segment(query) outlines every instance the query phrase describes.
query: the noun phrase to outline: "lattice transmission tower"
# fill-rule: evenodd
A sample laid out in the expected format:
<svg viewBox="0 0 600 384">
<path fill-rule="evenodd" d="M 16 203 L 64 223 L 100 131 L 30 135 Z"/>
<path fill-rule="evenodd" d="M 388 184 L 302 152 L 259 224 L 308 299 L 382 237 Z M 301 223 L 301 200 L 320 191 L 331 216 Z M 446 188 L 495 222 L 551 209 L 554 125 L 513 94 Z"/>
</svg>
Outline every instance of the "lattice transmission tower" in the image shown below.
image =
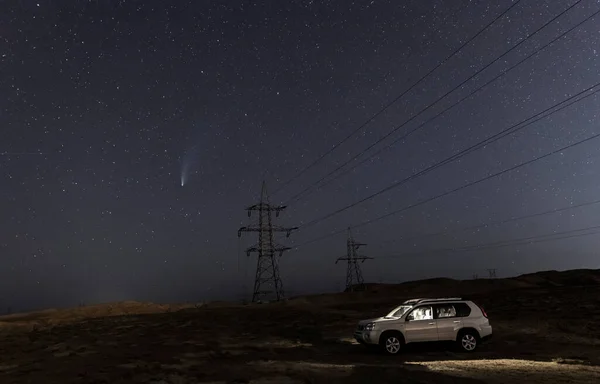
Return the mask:
<svg viewBox="0 0 600 384">
<path fill-rule="evenodd" d="M 365 260 L 374 259 L 371 257 L 363 256 L 358 254 L 358 249 L 366 244 L 356 242 L 353 237 L 350 228 L 348 228 L 347 251 L 346 257 L 341 257 L 336 260 L 336 264 L 340 261 L 347 261 L 346 284 L 346 291 L 355 291 L 364 290 L 365 287 L 360 264 L 364 263 Z"/>
<path fill-rule="evenodd" d="M 258 243 L 251 247 L 247 248 L 247 256 L 254 252 L 258 253 L 257 263 L 252 302 L 260 302 L 273 300 L 278 301 L 284 299 L 284 292 L 282 283 L 279 272 L 278 262 L 283 253 L 291 248 L 276 244 L 274 240 L 274 233 L 279 232 L 285 232 L 288 238 L 292 231 L 299 228 L 295 227 L 286 228 L 278 226 L 274 226 L 272 220 L 272 213 L 274 212 L 276 218 L 287 207 L 283 206 L 272 206 L 269 201 L 265 182 L 263 180 L 260 203 L 247 207 L 248 217 L 251 217 L 253 211 L 258 212 L 258 224 L 242 227 L 238 231 L 238 237 L 241 237 L 242 232 L 258 232 Z"/>
</svg>

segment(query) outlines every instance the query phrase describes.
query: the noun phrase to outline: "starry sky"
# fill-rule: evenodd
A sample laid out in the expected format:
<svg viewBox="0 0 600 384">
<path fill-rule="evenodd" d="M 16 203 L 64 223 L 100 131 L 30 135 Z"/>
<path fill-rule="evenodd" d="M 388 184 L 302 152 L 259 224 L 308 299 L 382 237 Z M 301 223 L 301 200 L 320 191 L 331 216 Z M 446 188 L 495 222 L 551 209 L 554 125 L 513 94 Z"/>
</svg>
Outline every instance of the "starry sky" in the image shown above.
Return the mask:
<svg viewBox="0 0 600 384">
<path fill-rule="evenodd" d="M 260 1 L 4 0 L 0 8 L 0 312 L 124 300 L 172 302 L 249 297 L 257 261 L 243 251 L 256 241 L 250 233 L 237 238 L 238 227 L 249 224 L 244 208 L 257 202 L 264 179 L 274 204 L 284 203 L 430 105 L 435 105 L 369 151 L 365 156 L 388 144 L 600 9 L 599 1 L 522 0 L 505 15 L 339 147 L 329 151 L 517 1 L 479 0 Z M 287 295 L 340 290 L 345 282 L 345 265 L 333 264 L 346 250 L 344 229 L 439 194 L 598 133 L 599 97 L 591 96 L 465 157 L 306 228 L 302 226 L 374 193 L 600 82 L 599 18 L 593 18 L 429 124 L 331 182 L 289 203 L 276 224 L 301 227 L 282 243 L 294 248 L 284 254 L 279 266 Z M 600 225 L 600 204 L 469 230 L 462 229 L 600 199 L 599 140 L 590 141 L 501 176 L 353 230 L 356 239 L 368 244 L 361 253 L 376 258 L 362 264 L 366 281 L 391 282 L 438 276 L 467 278 L 495 267 L 499 277 L 545 269 L 600 268 L 600 235 L 473 251 L 451 251 L 456 248 L 561 232 Z M 437 100 L 574 3 L 573 8 L 441 101 Z M 295 177 L 326 152 L 317 164 Z"/>
</svg>

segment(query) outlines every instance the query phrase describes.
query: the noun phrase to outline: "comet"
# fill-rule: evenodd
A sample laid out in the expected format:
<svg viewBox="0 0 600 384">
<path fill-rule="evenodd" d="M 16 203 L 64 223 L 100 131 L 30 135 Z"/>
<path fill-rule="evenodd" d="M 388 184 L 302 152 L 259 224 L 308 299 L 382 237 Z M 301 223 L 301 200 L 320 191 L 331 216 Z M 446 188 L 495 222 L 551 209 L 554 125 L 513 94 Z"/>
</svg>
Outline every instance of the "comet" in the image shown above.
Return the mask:
<svg viewBox="0 0 600 384">
<path fill-rule="evenodd" d="M 186 158 L 182 164 L 180 181 L 181 181 L 181 187 L 184 187 L 187 182 L 188 177 L 189 173 L 189 160 L 188 162 Z"/>
<path fill-rule="evenodd" d="M 201 157 L 203 154 L 199 145 L 195 144 L 185 150 L 181 158 L 181 166 L 180 181 L 181 187 L 186 186 L 190 181 L 190 176 L 195 172 Z"/>
</svg>

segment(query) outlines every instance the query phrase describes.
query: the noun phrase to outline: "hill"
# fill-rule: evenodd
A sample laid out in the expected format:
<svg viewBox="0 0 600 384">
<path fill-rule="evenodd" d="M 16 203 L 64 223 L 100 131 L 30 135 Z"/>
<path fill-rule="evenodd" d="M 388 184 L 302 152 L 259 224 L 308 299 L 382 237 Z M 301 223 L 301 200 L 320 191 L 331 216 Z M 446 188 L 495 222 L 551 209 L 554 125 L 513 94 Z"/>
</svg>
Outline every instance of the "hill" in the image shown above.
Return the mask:
<svg viewBox="0 0 600 384">
<path fill-rule="evenodd" d="M 547 271 L 506 279 L 460 281 L 449 279 L 432 279 L 392 285 L 371 284 L 365 292 L 305 296 L 278 303 L 258 305 L 241 305 L 218 303 L 199 306 L 188 305 L 174 306 L 129 302 L 63 310 L 53 310 L 1 317 L 0 338 L 0 382 L 20 384 L 33 382 L 56 383 L 303 383 L 457 383 L 535 383 L 558 382 L 581 383 L 600 382 L 600 270 L 574 270 L 565 272 Z M 352 341 L 352 332 L 358 320 L 380 315 L 407 298 L 451 296 L 467 296 L 485 307 L 494 328 L 494 339 L 473 354 L 461 354 L 446 346 L 409 347 L 401 356 L 389 357 L 368 350 Z"/>
<path fill-rule="evenodd" d="M 488 294 L 527 289 L 532 290 L 537 289 L 586 286 L 600 286 L 600 270 L 583 269 L 563 271 L 544 271 L 507 278 L 488 279 L 458 280 L 447 278 L 437 278 L 405 282 L 397 284 L 379 284 L 367 283 L 365 292 L 354 292 L 312 295 L 291 298 L 290 301 L 317 304 L 326 304 L 363 301 L 364 300 L 371 302 L 376 301 L 389 302 L 392 306 L 396 301 L 396 295 L 415 297 L 441 296 L 446 297 L 454 296 L 463 297 L 477 297 Z"/>
<path fill-rule="evenodd" d="M 170 312 L 199 306 L 202 304 L 160 304 L 131 301 L 126 301 L 122 302 L 108 303 L 64 309 L 49 309 L 38 311 L 0 316 L 0 327 L 4 326 L 21 327 L 48 326 L 81 321 L 87 319 L 99 318 L 113 316 L 118 316 L 148 314 Z"/>
</svg>

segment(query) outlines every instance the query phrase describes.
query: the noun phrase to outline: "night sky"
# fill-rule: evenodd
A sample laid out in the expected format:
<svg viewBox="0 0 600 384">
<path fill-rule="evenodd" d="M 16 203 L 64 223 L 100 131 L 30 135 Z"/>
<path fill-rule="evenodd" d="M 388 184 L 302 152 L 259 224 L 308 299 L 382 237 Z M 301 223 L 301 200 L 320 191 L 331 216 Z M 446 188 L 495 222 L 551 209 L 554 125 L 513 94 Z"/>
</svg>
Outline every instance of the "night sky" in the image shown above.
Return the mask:
<svg viewBox="0 0 600 384">
<path fill-rule="evenodd" d="M 475 73 L 577 1 L 523 0 L 478 37 L 350 139 L 298 177 L 294 177 L 385 106 L 514 3 L 510 0 L 230 1 L 5 0 L 0 8 L 0 311 L 127 300 L 170 302 L 247 298 L 251 294 L 256 258 L 247 258 L 244 249 L 256 241 L 250 233 L 238 240 L 237 229 L 249 223 L 244 207 L 257 203 L 263 179 L 272 192 L 271 203 L 282 203 L 356 155 Z M 433 122 L 334 181 L 290 204 L 276 224 L 301 227 L 282 243 L 293 247 L 439 194 L 598 133 L 599 97 L 592 96 L 441 168 L 308 227 L 301 226 L 374 193 L 600 82 L 600 16 L 587 22 Z M 600 267 L 600 235 L 474 251 L 425 251 L 492 243 L 600 225 L 600 204 L 464 231 L 460 229 L 600 199 L 599 140 L 591 141 L 501 176 L 353 230 L 356 239 L 369 245 L 360 251 L 375 258 L 362 265 L 367 282 L 395 282 L 436 276 L 467 278 L 495 267 L 499 277 L 539 270 Z M 345 266 L 333 262 L 347 251 L 343 232 L 286 252 L 279 266 L 287 295 L 340 290 L 345 282 Z M 453 103 L 599 9 L 597 0 L 585 0 L 367 153 L 371 154 Z"/>
</svg>

